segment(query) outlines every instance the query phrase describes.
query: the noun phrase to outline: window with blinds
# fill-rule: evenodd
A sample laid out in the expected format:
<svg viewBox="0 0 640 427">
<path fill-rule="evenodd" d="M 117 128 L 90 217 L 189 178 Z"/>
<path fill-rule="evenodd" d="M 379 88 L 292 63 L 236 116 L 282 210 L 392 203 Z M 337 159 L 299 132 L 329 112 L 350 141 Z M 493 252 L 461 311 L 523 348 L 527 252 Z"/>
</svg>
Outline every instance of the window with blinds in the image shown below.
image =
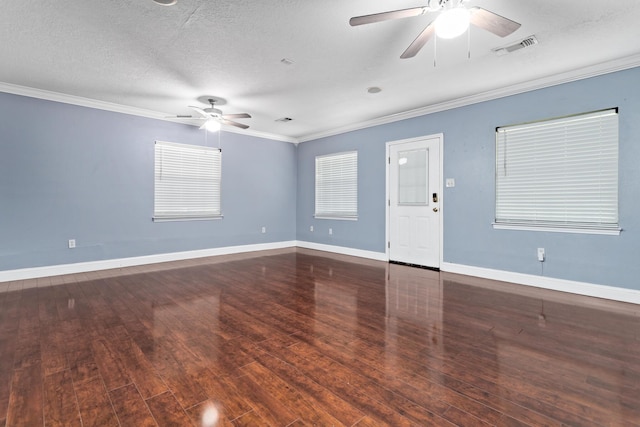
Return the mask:
<svg viewBox="0 0 640 427">
<path fill-rule="evenodd" d="M 496 207 L 495 228 L 545 229 L 549 231 L 563 231 L 612 234 L 618 234 L 620 230 L 618 222 L 618 117 L 617 108 L 522 125 L 496 128 Z"/>
<path fill-rule="evenodd" d="M 155 142 L 155 160 L 154 221 L 171 220 L 208 219 L 221 217 L 221 151 L 217 148 L 189 145 L 159 141 Z"/>
<path fill-rule="evenodd" d="M 315 192 L 315 217 L 333 219 L 357 219 L 357 151 L 351 151 L 316 157 Z"/>
</svg>

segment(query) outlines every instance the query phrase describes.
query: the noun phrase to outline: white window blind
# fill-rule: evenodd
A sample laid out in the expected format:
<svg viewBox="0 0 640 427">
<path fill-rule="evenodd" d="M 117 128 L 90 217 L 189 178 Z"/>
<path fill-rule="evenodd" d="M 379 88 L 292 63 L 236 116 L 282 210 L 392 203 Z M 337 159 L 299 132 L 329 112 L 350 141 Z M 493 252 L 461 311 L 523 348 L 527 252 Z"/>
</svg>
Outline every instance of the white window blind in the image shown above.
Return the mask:
<svg viewBox="0 0 640 427">
<path fill-rule="evenodd" d="M 357 219 L 357 151 L 352 151 L 316 157 L 315 208 L 315 218 Z"/>
<path fill-rule="evenodd" d="M 589 232 L 615 230 L 619 232 L 618 219 L 618 113 L 613 109 L 528 124 L 498 128 L 496 134 L 496 211 L 495 226 L 508 225 L 542 227 L 553 229 Z"/>
<path fill-rule="evenodd" d="M 155 148 L 155 197 L 154 220 L 198 219 L 221 217 L 220 193 L 221 187 L 221 150 L 208 147 L 156 141 Z"/>
</svg>

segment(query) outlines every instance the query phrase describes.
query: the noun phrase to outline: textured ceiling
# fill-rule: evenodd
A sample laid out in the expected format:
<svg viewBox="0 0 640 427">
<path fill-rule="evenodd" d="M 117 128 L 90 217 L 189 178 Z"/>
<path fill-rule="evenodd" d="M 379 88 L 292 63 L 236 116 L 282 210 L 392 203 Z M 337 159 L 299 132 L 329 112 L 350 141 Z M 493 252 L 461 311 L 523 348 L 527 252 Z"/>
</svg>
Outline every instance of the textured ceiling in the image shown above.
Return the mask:
<svg viewBox="0 0 640 427">
<path fill-rule="evenodd" d="M 249 131 L 302 140 L 395 115 L 524 84 L 581 69 L 627 59 L 628 64 L 640 55 L 640 0 L 598 0 L 468 0 L 467 6 L 480 6 L 521 23 L 521 28 L 504 39 L 474 27 L 469 35 L 450 41 L 432 41 L 413 59 L 399 59 L 400 55 L 436 14 L 432 14 L 351 28 L 347 22 L 353 16 L 426 5 L 428 0 L 259 0 L 181 0 L 173 7 L 160 6 L 151 0 L 3 0 L 0 9 L 0 82 L 152 111 L 159 116 L 193 113 L 187 106 L 202 105 L 209 95 L 227 100 L 220 108 L 226 113 L 249 112 L 254 118 L 239 120 L 251 126 Z M 530 35 L 537 36 L 540 44 L 503 56 L 496 56 L 491 49 L 520 41 Z M 366 93 L 369 86 L 383 88 L 379 94 Z M 275 120 L 284 117 L 294 119 L 285 123 Z M 290 65 L 280 62 L 283 58 L 294 62 Z"/>
</svg>

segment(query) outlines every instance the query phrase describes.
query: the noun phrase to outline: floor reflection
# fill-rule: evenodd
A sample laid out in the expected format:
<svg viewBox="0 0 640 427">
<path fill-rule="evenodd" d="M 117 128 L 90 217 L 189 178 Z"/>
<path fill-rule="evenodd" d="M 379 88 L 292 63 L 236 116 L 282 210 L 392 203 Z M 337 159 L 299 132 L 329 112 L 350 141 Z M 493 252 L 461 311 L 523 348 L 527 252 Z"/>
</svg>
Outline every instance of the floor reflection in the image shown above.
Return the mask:
<svg viewBox="0 0 640 427">
<path fill-rule="evenodd" d="M 434 271 L 394 264 L 387 264 L 386 270 L 386 313 L 387 323 L 385 345 L 386 366 L 406 365 L 405 360 L 409 359 L 418 361 L 425 369 L 423 375 L 431 379 L 435 375 L 439 376 L 443 360 L 444 345 L 443 334 L 443 288 L 439 273 Z"/>
<path fill-rule="evenodd" d="M 638 401 L 635 397 L 640 391 L 637 351 L 639 347 L 634 337 L 640 323 L 637 317 L 628 315 L 629 305 L 624 303 L 588 301 L 588 305 L 582 303 L 583 298 L 560 293 L 514 285 L 493 284 L 487 287 L 474 285 L 474 279 L 460 276 L 455 280 L 444 280 L 444 329 L 447 336 L 446 349 L 453 357 L 444 373 L 465 372 L 464 376 L 456 375 L 472 386 L 516 404 L 525 406 L 572 425 L 629 425 L 631 419 L 638 420 Z"/>
<path fill-rule="evenodd" d="M 0 296 L 0 425 L 80 425 L 134 425 L 154 425 L 155 420 L 171 420 L 165 424 L 239 426 L 243 425 L 428 426 L 434 425 L 587 426 L 640 426 L 640 309 L 636 306 L 392 264 L 306 250 L 290 250 L 187 263 L 95 275 L 70 277 L 59 286 L 27 288 Z"/>
</svg>

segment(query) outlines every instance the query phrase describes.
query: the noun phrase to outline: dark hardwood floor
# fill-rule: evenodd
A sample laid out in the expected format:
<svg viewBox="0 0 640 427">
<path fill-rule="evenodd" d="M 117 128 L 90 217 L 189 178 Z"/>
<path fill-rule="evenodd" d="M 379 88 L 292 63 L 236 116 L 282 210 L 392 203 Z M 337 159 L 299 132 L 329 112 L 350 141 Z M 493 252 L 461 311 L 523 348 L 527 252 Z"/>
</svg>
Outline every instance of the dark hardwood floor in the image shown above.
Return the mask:
<svg viewBox="0 0 640 427">
<path fill-rule="evenodd" d="M 640 306 L 636 306 L 437 272 L 298 249 L 293 249 L 3 284 L 0 296 L 0 426 L 205 426 L 218 416 L 220 426 L 640 426 Z"/>
</svg>

